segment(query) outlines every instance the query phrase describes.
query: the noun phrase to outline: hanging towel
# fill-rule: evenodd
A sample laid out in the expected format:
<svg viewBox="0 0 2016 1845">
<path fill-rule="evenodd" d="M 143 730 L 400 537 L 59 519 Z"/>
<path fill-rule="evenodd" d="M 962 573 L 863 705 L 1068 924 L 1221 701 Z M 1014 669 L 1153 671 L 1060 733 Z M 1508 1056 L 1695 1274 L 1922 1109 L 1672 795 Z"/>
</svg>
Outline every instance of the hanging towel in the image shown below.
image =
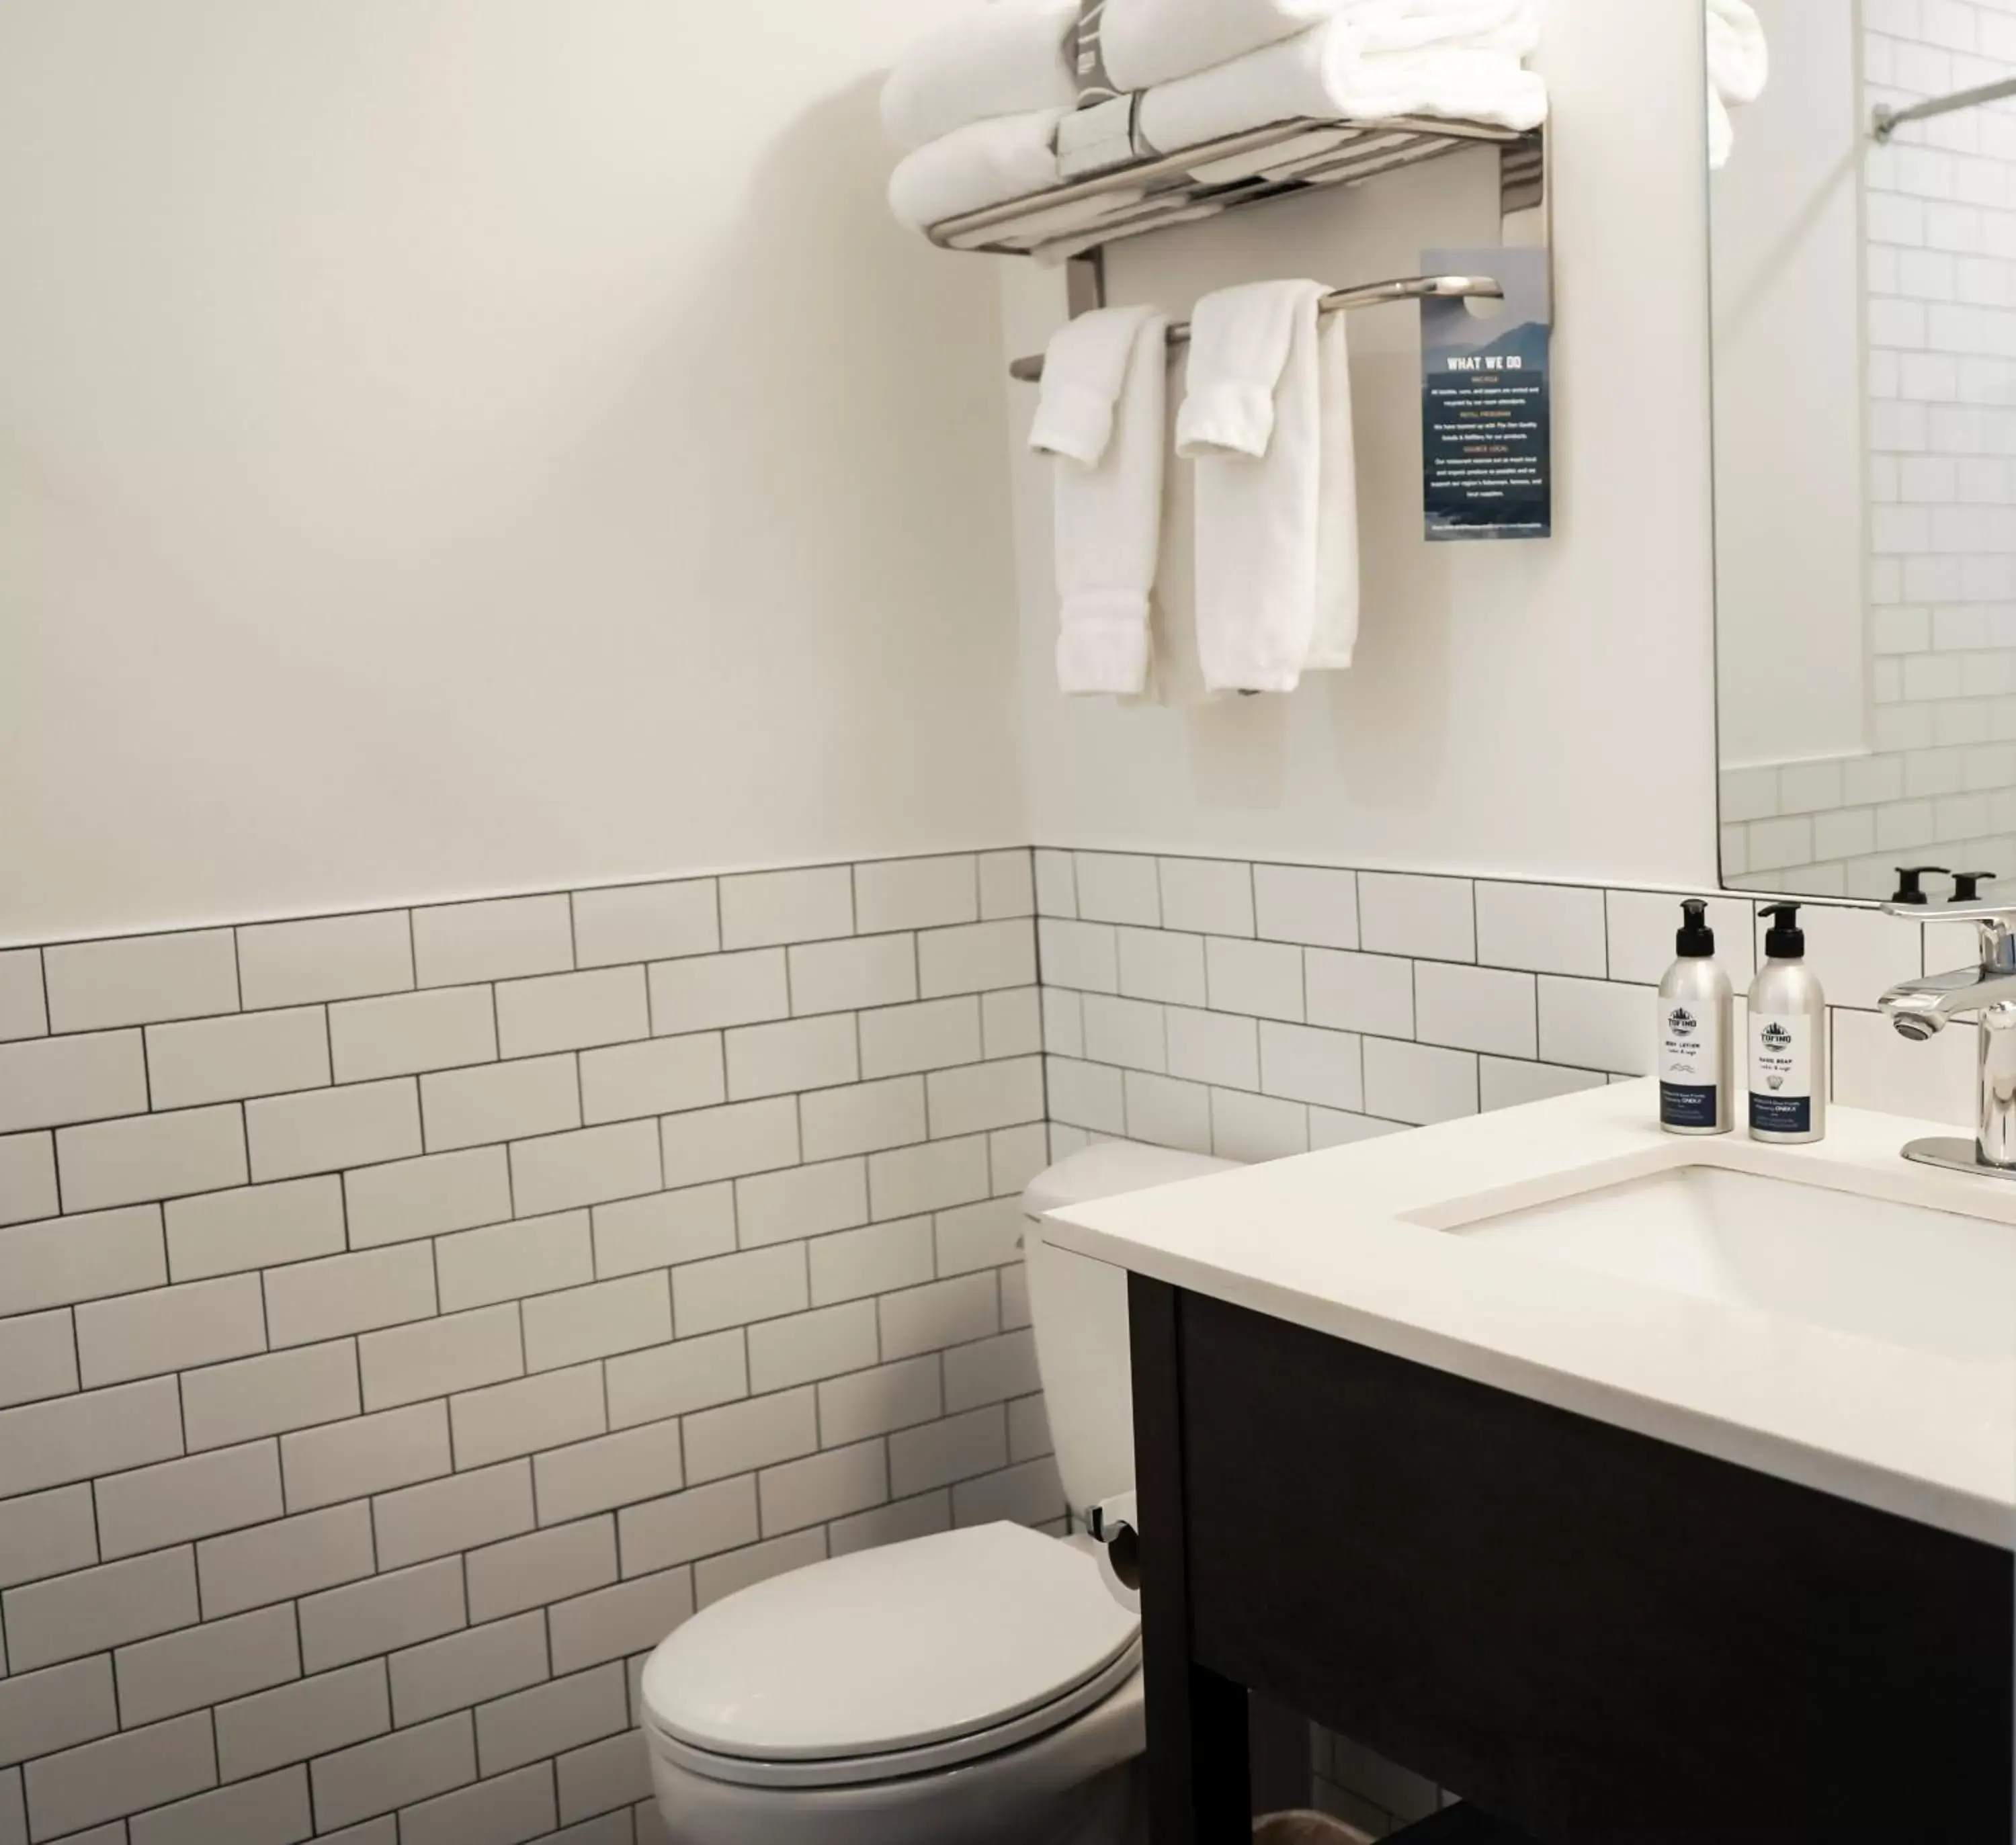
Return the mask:
<svg viewBox="0 0 2016 1845">
<path fill-rule="evenodd" d="M 1441 116 L 1484 121 L 1518 131 L 1535 127 L 1546 117 L 1546 97 L 1542 78 L 1522 67 L 1518 52 L 1453 46 L 1363 55 L 1342 21 L 1333 22 L 1205 71 L 1150 89 L 1142 96 L 1139 117 L 1141 132 L 1153 146 L 1168 153 L 1288 118 L 1370 119 L 1402 115 Z"/>
<path fill-rule="evenodd" d="M 1204 297 L 1193 309 L 1186 395 L 1177 425 L 1177 453 L 1195 461 L 1196 618 L 1204 682 L 1212 690 L 1291 691 L 1306 668 L 1348 665 L 1357 627 L 1357 547 L 1346 340 L 1341 315 L 1321 325 L 1322 284 L 1311 280 L 1247 284 Z"/>
<path fill-rule="evenodd" d="M 1046 351 L 1042 391 L 1029 440 L 1031 448 L 1054 457 L 1055 562 L 1062 610 L 1057 660 L 1060 685 L 1067 693 L 1137 696 L 1147 691 L 1150 679 L 1150 606 L 1160 545 L 1166 406 L 1167 318 L 1144 306 L 1089 311 L 1060 328 Z"/>
<path fill-rule="evenodd" d="M 1053 141 L 1061 110 L 1044 110 L 974 122 L 945 135 L 904 156 L 889 179 L 890 207 L 898 221 L 913 229 L 921 229 L 951 218 L 1040 192 L 1058 185 L 1059 173 Z"/>
<path fill-rule="evenodd" d="M 1077 103 L 1078 85 L 1073 63 L 1078 0 L 996 0 L 995 4 L 974 6 L 916 45 L 896 63 L 881 91 L 881 117 L 890 135 L 905 149 L 916 149 L 973 121 L 1046 109 L 1070 109 Z"/>
<path fill-rule="evenodd" d="M 1363 56 L 1449 44 L 1527 52 L 1538 43 L 1541 0 L 1108 0 L 1102 16 L 1101 43 L 1111 79 L 1122 89 L 1145 89 L 1213 67 L 1333 21 L 1352 34 Z"/>
<path fill-rule="evenodd" d="M 1709 165 L 1717 170 L 1726 165 L 1733 150 L 1733 130 L 1729 109 L 1755 102 L 1762 93 L 1769 77 L 1768 49 L 1759 18 L 1746 0 L 1706 0 L 1706 19 Z"/>
</svg>

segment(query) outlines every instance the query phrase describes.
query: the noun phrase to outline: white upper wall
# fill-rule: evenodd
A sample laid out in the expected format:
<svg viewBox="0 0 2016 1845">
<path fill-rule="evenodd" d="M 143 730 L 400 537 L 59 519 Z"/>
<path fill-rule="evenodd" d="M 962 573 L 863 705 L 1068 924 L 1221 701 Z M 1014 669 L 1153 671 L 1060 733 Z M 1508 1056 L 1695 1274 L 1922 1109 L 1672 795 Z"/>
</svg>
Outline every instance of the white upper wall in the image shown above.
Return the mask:
<svg viewBox="0 0 2016 1845">
<path fill-rule="evenodd" d="M 1701 0 L 1552 0 L 1542 58 L 1556 106 L 1556 537 L 1546 542 L 1428 545 L 1420 538 L 1418 327 L 1410 310 L 1373 309 L 1352 318 L 1366 613 L 1357 665 L 1348 674 L 1316 676 L 1293 697 L 1233 700 L 1195 713 L 1117 708 L 1110 700 L 1065 700 L 1054 689 L 1047 479 L 1033 462 L 1017 462 L 1028 758 L 1039 840 L 1620 883 L 1711 883 L 1717 874 Z M 1206 288 L 1257 276 L 1312 274 L 1337 284 L 1412 272 L 1421 246 L 1498 240 L 1492 159 L 1474 155 L 1352 192 L 1285 203 L 1148 239 L 1113 263 L 1111 299 L 1157 298 L 1178 311 Z M 1009 348 L 1035 351 L 1063 312 L 1057 279 L 1024 268 L 1009 279 Z M 1017 432 L 1027 425 L 1031 394 L 1015 387 Z"/>
<path fill-rule="evenodd" d="M 0 939 L 28 940 L 767 863 L 1024 840 L 995 286 L 987 263 L 940 257 L 887 221 L 872 74 L 960 0 L 794 0 L 711 7 L 654 0 L 70 0 L 0 8 Z"/>
</svg>

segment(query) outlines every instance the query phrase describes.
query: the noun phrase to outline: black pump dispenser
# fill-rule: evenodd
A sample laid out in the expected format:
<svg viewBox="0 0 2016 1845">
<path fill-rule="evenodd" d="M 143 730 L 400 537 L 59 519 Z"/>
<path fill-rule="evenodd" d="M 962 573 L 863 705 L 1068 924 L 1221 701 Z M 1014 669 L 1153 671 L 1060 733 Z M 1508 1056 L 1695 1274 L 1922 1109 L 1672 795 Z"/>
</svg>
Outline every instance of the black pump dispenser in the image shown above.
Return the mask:
<svg viewBox="0 0 2016 1845">
<path fill-rule="evenodd" d="M 1947 868 L 1931 865 L 1896 868 L 1899 887 L 1891 899 L 1893 903 L 1915 905 L 1925 905 L 1928 900 L 1920 883 L 1923 877 L 1931 875 L 1948 875 Z"/>
<path fill-rule="evenodd" d="M 1805 947 L 1804 931 L 1797 926 L 1800 905 L 1784 903 L 1766 908 L 1762 914 L 1773 920 L 1773 926 L 1767 931 L 1765 946 L 1768 958 L 1795 961 L 1803 958 Z"/>
<path fill-rule="evenodd" d="M 1705 923 L 1706 905 L 1705 900 L 1690 899 L 1683 901 L 1683 922 L 1676 937 L 1676 954 L 1682 958 L 1712 958 L 1715 945 L 1714 933 Z"/>
<path fill-rule="evenodd" d="M 1955 904 L 1970 903 L 1982 901 L 1979 887 L 1985 883 L 1997 881 L 1997 875 L 1992 872 L 1964 872 L 1954 874 L 1955 890 L 1949 901 Z"/>
</svg>

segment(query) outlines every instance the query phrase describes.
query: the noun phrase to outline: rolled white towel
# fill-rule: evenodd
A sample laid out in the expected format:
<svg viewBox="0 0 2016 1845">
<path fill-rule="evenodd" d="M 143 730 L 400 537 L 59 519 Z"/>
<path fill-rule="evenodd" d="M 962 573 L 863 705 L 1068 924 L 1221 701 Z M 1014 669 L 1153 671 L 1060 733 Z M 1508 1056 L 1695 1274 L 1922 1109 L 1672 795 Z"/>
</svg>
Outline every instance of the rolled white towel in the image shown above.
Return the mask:
<svg viewBox="0 0 2016 1845">
<path fill-rule="evenodd" d="M 994 0 L 995 3 L 974 7 L 913 46 L 895 65 L 881 90 L 881 118 L 891 138 L 906 149 L 917 149 L 974 121 L 1047 109 L 1069 109 L 1075 105 L 1078 88 L 1073 61 L 1078 0 Z"/>
<path fill-rule="evenodd" d="M 1748 0 L 1705 0 L 1705 20 L 1708 75 L 1708 138 L 1709 166 L 1718 170 L 1726 165 L 1733 152 L 1734 135 L 1729 109 L 1754 102 L 1761 95 L 1769 77 L 1768 48 L 1760 20 Z"/>
<path fill-rule="evenodd" d="M 975 121 L 952 131 L 910 153 L 899 161 L 889 181 L 888 199 L 895 217 L 910 228 L 920 230 L 950 218 L 1043 191 L 1058 184 L 1060 176 L 1053 141 L 1062 110 L 1051 109 Z"/>
<path fill-rule="evenodd" d="M 1538 41 L 1541 0 L 1108 0 L 1101 16 L 1100 40 L 1109 74 L 1121 89 L 1146 89 L 1219 66 L 1330 22 L 1348 28 L 1362 55 L 1411 50 L 1444 43 L 1526 52 Z"/>
<path fill-rule="evenodd" d="M 1142 99 L 1139 126 L 1150 145 L 1168 153 L 1291 117 L 1352 120 L 1419 115 L 1474 120 L 1521 131 L 1538 126 L 1547 115 L 1545 85 L 1537 74 L 1524 70 L 1516 52 L 1443 47 L 1364 55 L 1341 21 L 1332 21 L 1295 38 L 1150 90 Z"/>
</svg>

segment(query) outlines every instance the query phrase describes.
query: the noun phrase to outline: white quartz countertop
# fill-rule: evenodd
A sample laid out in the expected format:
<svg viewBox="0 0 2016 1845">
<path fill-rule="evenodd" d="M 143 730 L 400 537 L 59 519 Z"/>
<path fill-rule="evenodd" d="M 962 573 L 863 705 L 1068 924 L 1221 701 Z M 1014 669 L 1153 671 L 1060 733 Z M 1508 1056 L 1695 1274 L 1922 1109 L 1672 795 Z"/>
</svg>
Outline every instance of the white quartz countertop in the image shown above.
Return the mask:
<svg viewBox="0 0 2016 1845">
<path fill-rule="evenodd" d="M 1656 1126 L 1656 1085 L 1638 1081 L 1061 1210 L 1051 1214 L 1047 1235 L 1060 1246 L 1171 1284 L 1976 1539 L 2016 1549 L 2016 1358 L 1969 1362 L 1813 1325 L 1785 1315 L 1539 1260 L 1451 1228 L 1693 1163 L 1988 1219 L 2016 1233 L 2016 1183 L 1907 1163 L 1899 1149 L 1938 1126 L 1845 1108 L 1829 1111 L 1827 1138 L 1809 1146 L 1665 1135 Z"/>
</svg>

